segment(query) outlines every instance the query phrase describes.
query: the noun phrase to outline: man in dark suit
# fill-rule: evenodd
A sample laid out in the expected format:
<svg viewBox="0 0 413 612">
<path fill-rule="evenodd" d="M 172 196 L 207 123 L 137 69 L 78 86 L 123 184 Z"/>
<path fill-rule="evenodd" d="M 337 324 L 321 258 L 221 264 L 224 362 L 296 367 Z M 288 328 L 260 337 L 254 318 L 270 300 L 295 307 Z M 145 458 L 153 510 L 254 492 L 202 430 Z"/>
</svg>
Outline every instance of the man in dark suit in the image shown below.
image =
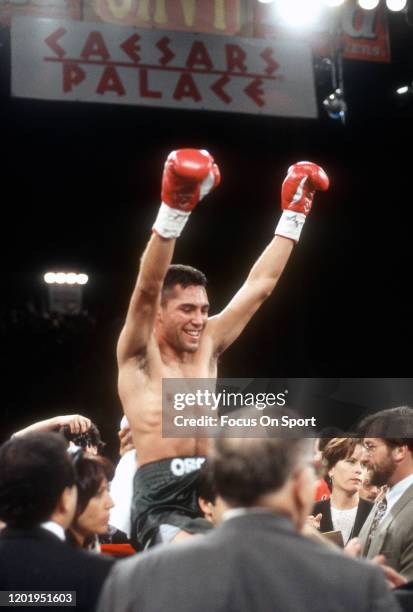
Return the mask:
<svg viewBox="0 0 413 612">
<path fill-rule="evenodd" d="M 275 438 L 251 439 L 223 438 L 215 441 L 210 461 L 217 492 L 225 502 L 226 510 L 222 524 L 207 535 L 167 547 L 160 547 L 133 559 L 119 563 L 111 572 L 100 597 L 99 612 L 131 612 L 196 612 L 317 612 L 321 610 L 382 611 L 396 611 L 398 606 L 386 585 L 381 570 L 364 562 L 350 559 L 308 539 L 298 533 L 304 524 L 312 505 L 315 481 L 312 440 Z"/>
<path fill-rule="evenodd" d="M 88 612 L 93 611 L 104 580 L 113 563 L 102 557 L 74 549 L 65 543 L 65 531 L 69 526 L 75 513 L 77 496 L 73 466 L 62 437 L 52 433 L 34 433 L 11 439 L 0 447 L 0 519 L 6 523 L 6 527 L 0 531 L 0 591 L 76 591 L 77 611 Z"/>
<path fill-rule="evenodd" d="M 364 441 L 368 454 L 369 467 L 372 471 L 371 483 L 380 486 L 387 485 L 387 490 L 384 496 L 378 498 L 359 535 L 362 555 L 371 560 L 378 555 L 384 555 L 386 563 L 409 580 L 413 581 L 413 409 L 403 406 L 378 412 L 366 418 L 361 424 L 359 428 L 364 435 Z"/>
</svg>

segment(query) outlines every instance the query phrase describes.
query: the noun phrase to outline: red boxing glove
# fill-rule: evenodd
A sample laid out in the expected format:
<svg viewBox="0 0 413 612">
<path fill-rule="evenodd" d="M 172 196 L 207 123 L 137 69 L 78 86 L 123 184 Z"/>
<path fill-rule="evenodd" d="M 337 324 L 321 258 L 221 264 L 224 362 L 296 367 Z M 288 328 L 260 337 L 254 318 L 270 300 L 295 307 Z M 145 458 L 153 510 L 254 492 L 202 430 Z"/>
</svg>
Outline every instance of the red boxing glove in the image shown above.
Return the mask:
<svg viewBox="0 0 413 612">
<path fill-rule="evenodd" d="M 311 162 L 298 162 L 289 168 L 287 175 L 282 186 L 282 208 L 284 211 L 277 226 L 275 233 L 282 236 L 289 238 L 297 242 L 300 236 L 304 222 L 311 209 L 315 192 L 317 190 L 324 191 L 328 189 L 329 185 L 329 180 L 327 175 L 321 167 Z"/>
<path fill-rule="evenodd" d="M 316 190 L 326 191 L 329 186 L 329 178 L 321 167 L 311 162 L 298 162 L 289 168 L 287 175 L 282 186 L 282 209 L 300 212 L 307 216 L 311 209 L 314 195 Z"/>
<path fill-rule="evenodd" d="M 162 202 L 153 230 L 165 238 L 175 238 L 179 236 L 188 219 L 190 213 L 200 200 L 219 184 L 220 180 L 219 170 L 212 157 L 206 150 L 188 149 L 183 149 L 172 152 L 168 157 L 164 167 L 161 192 Z"/>
<path fill-rule="evenodd" d="M 219 184 L 220 180 L 220 174 L 218 168 L 210 154 L 206 150 L 188 149 L 182 149 L 173 152 L 169 155 L 165 164 L 162 180 L 162 202 L 174 208 L 186 211 L 191 211 L 196 205 L 208 192 Z"/>
</svg>

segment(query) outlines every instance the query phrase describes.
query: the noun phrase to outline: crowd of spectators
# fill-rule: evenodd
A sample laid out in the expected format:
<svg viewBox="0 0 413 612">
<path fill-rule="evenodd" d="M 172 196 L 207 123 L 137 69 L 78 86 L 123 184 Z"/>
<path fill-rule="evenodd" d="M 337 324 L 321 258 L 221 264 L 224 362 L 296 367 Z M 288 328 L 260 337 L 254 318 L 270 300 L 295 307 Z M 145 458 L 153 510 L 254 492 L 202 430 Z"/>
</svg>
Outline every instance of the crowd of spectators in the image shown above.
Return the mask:
<svg viewBox="0 0 413 612">
<path fill-rule="evenodd" d="M 5 342 L 9 338 L 15 340 L 16 335 L 27 334 L 32 337 L 40 336 L 48 341 L 54 341 L 59 344 L 65 343 L 73 336 L 81 336 L 87 332 L 96 325 L 96 319 L 90 315 L 88 311 L 84 309 L 79 312 L 69 316 L 56 312 L 52 312 L 47 308 L 38 307 L 33 301 L 29 301 L 20 307 L 16 307 L 8 308 L 2 307 L 0 311 L 0 335 Z"/>
<path fill-rule="evenodd" d="M 111 524 L 111 511 L 123 503 L 121 486 L 112 498 L 110 487 L 116 467 L 102 455 L 105 447 L 97 427 L 89 418 L 78 414 L 52 417 L 18 431 L 0 447 L 0 591 L 76 591 L 78 610 L 135 610 L 141 612 L 223 610 L 242 612 L 290 611 L 337 610 L 349 607 L 355 610 L 409 610 L 413 604 L 413 437 L 406 437 L 406 422 L 413 423 L 413 409 L 403 408 L 383 411 L 363 424 L 363 437 L 338 437 L 318 440 L 316 449 L 312 438 L 218 439 L 212 444 L 210 455 L 200 471 L 196 487 L 200 511 L 215 527 L 208 535 L 195 537 L 184 543 L 157 546 L 150 552 L 131 548 L 129 534 Z M 131 452 L 136 463 L 126 423 L 123 419 L 120 438 L 123 449 L 121 463 Z M 322 479 L 326 485 L 322 498 L 315 499 Z M 129 560 L 115 560 L 126 553 Z"/>
<path fill-rule="evenodd" d="M 95 308 L 93 316 L 85 308 L 80 314 L 64 315 L 52 312 L 37 299 L 17 306 L 0 308 L 0 340 L 2 347 L 0 362 L 3 378 L 3 393 L 7 400 L 4 406 L 3 438 L 13 432 L 12 427 L 24 427 L 27 423 L 27 415 L 33 415 L 32 419 L 46 417 L 56 410 L 70 412 L 87 412 L 92 419 L 101 423 L 106 438 L 110 443 L 112 430 L 115 439 L 114 423 L 119 410 L 119 401 L 116 394 L 115 377 L 114 339 L 119 325 L 112 316 L 110 323 L 101 311 Z M 16 367 L 16 363 L 24 363 L 24 368 Z M 111 443 L 114 457 L 117 452 Z"/>
</svg>

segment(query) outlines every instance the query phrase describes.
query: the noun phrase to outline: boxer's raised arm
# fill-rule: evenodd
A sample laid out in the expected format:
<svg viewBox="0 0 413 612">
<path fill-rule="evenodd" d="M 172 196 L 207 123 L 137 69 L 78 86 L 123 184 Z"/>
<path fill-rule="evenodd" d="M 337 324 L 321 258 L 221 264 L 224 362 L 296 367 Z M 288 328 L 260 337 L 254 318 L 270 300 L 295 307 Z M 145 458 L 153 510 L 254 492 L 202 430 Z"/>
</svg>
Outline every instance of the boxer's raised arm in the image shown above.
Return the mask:
<svg viewBox="0 0 413 612">
<path fill-rule="evenodd" d="M 131 358 L 144 354 L 153 331 L 154 322 L 159 305 L 163 282 L 172 259 L 176 238 L 180 236 L 192 210 L 201 199 L 212 189 L 219 184 L 220 177 L 218 169 L 211 156 L 206 150 L 182 149 L 171 153 L 165 163 L 162 180 L 161 205 L 153 227 L 153 234 L 142 257 L 136 284 L 132 294 L 125 323 L 118 342 L 117 353 L 119 365 Z"/>
<path fill-rule="evenodd" d="M 300 162 L 289 168 L 287 176 L 283 183 L 282 190 L 282 206 L 283 212 L 275 232 L 275 236 L 254 265 L 245 283 L 223 311 L 218 315 L 210 319 L 209 325 L 214 344 L 215 352 L 220 353 L 236 340 L 258 308 L 273 291 L 286 265 L 294 245 L 298 240 L 305 220 L 311 209 L 314 195 L 316 190 L 328 190 L 329 180 L 323 169 L 310 162 Z"/>
<path fill-rule="evenodd" d="M 165 275 L 172 258 L 175 240 L 171 239 L 164 239 L 154 233 L 151 237 L 142 257 L 138 276 L 129 305 L 125 323 L 119 338 L 117 349 L 118 362 L 122 363 L 129 358 L 135 357 L 145 352 L 153 327 L 163 281 Z"/>
</svg>

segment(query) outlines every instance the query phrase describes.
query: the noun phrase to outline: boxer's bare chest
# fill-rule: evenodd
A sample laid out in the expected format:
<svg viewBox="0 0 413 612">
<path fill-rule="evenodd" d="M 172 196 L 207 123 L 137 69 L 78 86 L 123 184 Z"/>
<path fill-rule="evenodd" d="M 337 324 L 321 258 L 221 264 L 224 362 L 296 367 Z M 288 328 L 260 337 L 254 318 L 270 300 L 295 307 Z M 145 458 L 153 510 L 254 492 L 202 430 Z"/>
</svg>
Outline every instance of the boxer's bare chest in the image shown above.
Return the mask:
<svg viewBox="0 0 413 612">
<path fill-rule="evenodd" d="M 164 389 L 165 380 L 177 393 L 195 393 L 199 385 L 210 387 L 214 391 L 217 372 L 217 359 L 210 356 L 200 354 L 189 363 L 182 363 L 172 360 L 164 360 L 160 354 L 160 359 L 154 359 L 145 367 L 140 367 L 136 364 L 126 368 L 120 373 L 119 390 L 124 410 L 131 426 L 133 438 L 141 464 L 171 456 L 183 456 L 206 455 L 207 440 L 203 439 L 181 438 L 164 438 L 162 432 L 162 424 Z"/>
<path fill-rule="evenodd" d="M 209 386 L 214 386 L 217 375 L 217 357 L 206 350 L 200 350 L 192 359 L 184 362 L 171 358 L 160 351 L 154 354 L 150 355 L 146 363 L 135 363 L 131 362 L 121 370 L 119 380 L 119 391 L 124 409 L 127 413 L 131 408 L 139 407 L 140 416 L 148 411 L 153 413 L 155 405 L 160 412 L 162 401 L 162 389 L 164 381 L 174 381 L 183 388 L 187 385 L 192 390 L 198 379 L 202 379 Z"/>
</svg>

